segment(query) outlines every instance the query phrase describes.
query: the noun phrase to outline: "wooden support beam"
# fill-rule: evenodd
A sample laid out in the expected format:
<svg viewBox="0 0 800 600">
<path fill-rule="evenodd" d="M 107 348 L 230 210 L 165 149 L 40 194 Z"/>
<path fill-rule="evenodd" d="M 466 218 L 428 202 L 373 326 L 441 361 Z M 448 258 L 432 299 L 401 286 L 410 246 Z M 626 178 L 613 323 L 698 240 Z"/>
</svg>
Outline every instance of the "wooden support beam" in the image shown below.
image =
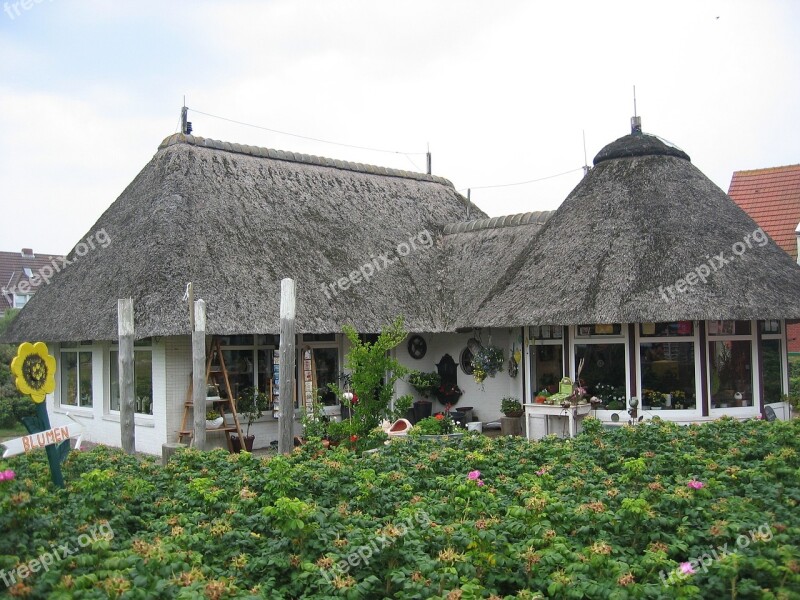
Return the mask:
<svg viewBox="0 0 800 600">
<path fill-rule="evenodd" d="M 206 450 L 206 424 L 205 420 L 206 410 L 206 395 L 207 391 L 206 380 L 206 356 L 205 351 L 206 339 L 206 309 L 205 300 L 196 300 L 194 306 L 194 328 L 192 332 L 193 387 L 192 396 L 194 421 L 193 442 L 196 449 Z"/>
<path fill-rule="evenodd" d="M 280 323 L 279 409 L 279 445 L 278 449 L 280 453 L 290 453 L 293 449 L 294 396 L 295 380 L 295 362 L 296 358 L 295 343 L 295 311 L 296 289 L 294 280 L 285 277 L 281 282 Z"/>
<path fill-rule="evenodd" d="M 120 427 L 121 431 L 121 446 L 127 454 L 135 454 L 135 396 L 134 373 L 134 314 L 132 298 L 118 300 L 118 359 Z"/>
</svg>

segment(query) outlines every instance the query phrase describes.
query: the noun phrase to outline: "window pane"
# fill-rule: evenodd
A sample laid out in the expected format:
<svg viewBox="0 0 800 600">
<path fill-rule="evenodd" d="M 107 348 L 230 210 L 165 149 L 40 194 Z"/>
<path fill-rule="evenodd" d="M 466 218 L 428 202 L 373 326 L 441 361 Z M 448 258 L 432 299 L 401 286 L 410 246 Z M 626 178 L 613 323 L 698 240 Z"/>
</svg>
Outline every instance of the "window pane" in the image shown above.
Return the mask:
<svg viewBox="0 0 800 600">
<path fill-rule="evenodd" d="M 152 353 L 148 351 L 134 351 L 134 409 L 136 413 L 145 414 L 153 414 L 152 407 Z M 119 374 L 118 351 L 110 351 L 110 399 L 109 406 L 110 410 L 120 411 Z"/>
<path fill-rule="evenodd" d="M 710 359 L 709 370 L 711 381 L 711 408 L 724 408 L 736 406 L 753 406 L 752 384 L 751 341 L 743 341 L 725 341 L 709 342 L 709 355 Z"/>
<path fill-rule="evenodd" d="M 560 344 L 550 344 L 546 345 L 531 346 L 531 357 L 533 364 L 533 371 L 535 379 L 534 392 L 538 392 L 547 389 L 550 393 L 554 393 L 558 391 L 558 385 L 560 380 L 563 376 L 563 346 Z"/>
<path fill-rule="evenodd" d="M 783 376 L 782 367 L 783 365 L 781 347 L 781 340 L 762 340 L 762 350 L 765 403 L 770 403 L 779 402 L 783 393 L 782 388 Z"/>
<path fill-rule="evenodd" d="M 223 354 L 233 397 L 237 398 L 244 389 L 253 388 L 256 384 L 256 377 L 254 361 L 255 355 L 255 350 L 251 349 L 241 350 L 227 350 L 223 349 Z M 214 376 L 214 381 L 218 386 L 221 398 L 227 397 L 227 392 L 225 386 L 224 378 L 221 372 L 217 372 Z"/>
<path fill-rule="evenodd" d="M 118 351 L 110 351 L 110 395 L 109 406 L 110 410 L 119 411 L 120 409 L 119 374 L 118 355 Z"/>
<path fill-rule="evenodd" d="M 316 374 L 316 384 L 319 396 L 323 405 L 330 406 L 338 404 L 338 400 L 335 393 L 328 388 L 328 384 L 338 384 L 339 380 L 338 351 L 336 348 L 314 348 L 313 352 Z"/>
<path fill-rule="evenodd" d="M 749 335 L 751 332 L 751 322 L 746 320 L 742 321 L 709 321 L 708 326 L 708 331 L 709 335 Z"/>
<path fill-rule="evenodd" d="M 79 358 L 80 402 L 80 406 L 92 406 L 93 402 L 92 383 L 92 352 L 79 352 Z"/>
<path fill-rule="evenodd" d="M 580 377 L 581 382 L 586 388 L 589 396 L 596 396 L 603 401 L 602 409 L 617 410 L 626 407 L 626 379 L 625 348 L 624 344 L 616 344 L 583 344 L 575 346 L 575 359 L 576 371 L 581 359 L 584 359 L 584 365 Z"/>
<path fill-rule="evenodd" d="M 153 396 L 152 387 L 152 353 L 148 351 L 137 351 L 134 356 L 135 360 L 134 370 L 136 405 L 136 413 L 153 415 L 152 400 Z"/>
<path fill-rule="evenodd" d="M 595 336 L 612 336 L 619 337 L 622 333 L 622 325 L 618 323 L 614 324 L 584 324 L 576 326 L 576 336 L 581 338 Z"/>
<path fill-rule="evenodd" d="M 78 381 L 77 358 L 77 353 L 71 352 L 61 353 L 61 390 L 61 405 L 77 406 L 78 402 Z"/>
<path fill-rule="evenodd" d="M 334 342 L 336 338 L 335 337 L 336 334 L 303 334 L 303 341 L 308 342 Z"/>
<path fill-rule="evenodd" d="M 677 322 L 667 322 L 645 323 L 640 324 L 640 333 L 642 337 L 664 337 L 687 336 L 692 336 L 694 333 L 692 321 L 679 321 Z"/>
<path fill-rule="evenodd" d="M 781 322 L 778 320 L 768 320 L 766 321 L 759 321 L 759 326 L 762 333 L 769 334 L 777 334 L 781 333 Z"/>
<path fill-rule="evenodd" d="M 640 354 L 642 381 L 642 408 L 685 409 L 694 409 L 696 404 L 695 367 L 694 346 L 693 342 L 666 342 L 662 343 L 640 343 Z"/>
</svg>

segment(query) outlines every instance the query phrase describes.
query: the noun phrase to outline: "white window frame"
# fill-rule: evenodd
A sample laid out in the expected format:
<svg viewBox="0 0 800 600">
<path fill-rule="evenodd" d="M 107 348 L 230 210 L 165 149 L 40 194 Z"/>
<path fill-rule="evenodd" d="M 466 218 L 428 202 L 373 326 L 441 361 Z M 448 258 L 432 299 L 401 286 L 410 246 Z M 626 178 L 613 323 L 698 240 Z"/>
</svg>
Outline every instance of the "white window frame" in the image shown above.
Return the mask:
<svg viewBox="0 0 800 600">
<path fill-rule="evenodd" d="M 13 308 L 18 309 L 24 308 L 24 307 L 31 298 L 32 294 L 21 294 L 13 293 Z M 21 303 L 18 302 L 18 299 L 23 299 L 25 300 Z"/>
<path fill-rule="evenodd" d="M 118 354 L 119 350 L 117 342 L 112 342 L 105 355 L 104 363 L 107 367 L 104 371 L 104 376 L 107 380 L 107 384 L 104 389 L 105 393 L 104 411 L 106 415 L 112 415 L 119 416 L 120 410 L 111 408 L 111 403 L 112 395 L 111 391 L 112 385 L 112 364 L 114 360 L 118 361 Z M 134 355 L 138 352 L 149 352 L 151 360 L 151 413 L 139 412 L 134 406 L 134 414 L 138 418 L 152 419 L 155 412 L 155 397 L 156 393 L 154 353 L 154 346 L 151 339 L 150 344 L 144 345 L 134 345 Z M 111 358 L 116 353 L 116 359 Z"/>
<path fill-rule="evenodd" d="M 524 329 L 524 334 L 525 354 L 524 359 L 525 363 L 527 386 L 527 403 L 532 402 L 540 390 L 535 388 L 535 370 L 533 365 L 531 352 L 539 346 L 561 346 L 562 373 L 561 378 L 564 376 L 563 371 L 565 333 L 568 333 L 568 326 L 562 326 L 562 338 L 537 338 L 531 335 L 531 328 L 537 326 L 526 326 Z M 551 329 L 555 325 L 550 325 Z"/>
<path fill-rule="evenodd" d="M 84 411 L 88 413 L 93 413 L 98 400 L 102 398 L 104 388 L 103 383 L 103 348 L 95 343 L 89 344 L 79 343 L 65 347 L 59 344 L 57 363 L 56 390 L 54 404 L 62 411 Z M 92 353 L 92 387 L 91 404 L 81 406 L 79 398 L 78 404 L 66 404 L 62 402 L 65 391 L 62 386 L 63 355 L 69 353 L 80 353 L 83 352 Z M 80 379 L 80 363 L 78 359 L 78 379 Z"/>
<path fill-rule="evenodd" d="M 575 354 L 575 345 L 604 344 L 624 344 L 626 404 L 624 408 L 614 410 L 600 409 L 592 410 L 591 414 L 604 421 L 612 421 L 611 416 L 619 413 L 619 424 L 626 423 L 629 417 L 627 411 L 629 407 L 628 402 L 632 395 L 630 385 L 630 355 L 631 349 L 627 332 L 629 324 L 621 323 L 621 331 L 619 335 L 596 335 L 578 338 L 576 334 L 578 330 L 579 325 L 570 326 L 570 377 L 574 382 L 576 378 L 576 371 L 578 367 Z"/>
<path fill-rule="evenodd" d="M 712 321 L 706 321 L 706 341 L 704 350 L 707 367 L 707 379 L 705 383 L 708 396 L 709 410 L 709 416 L 714 419 L 724 415 L 736 417 L 751 417 L 758 414 L 761 403 L 760 390 L 756 378 L 757 369 L 761 369 L 757 357 L 757 333 L 758 321 L 751 320 L 750 335 L 724 334 L 710 334 L 710 323 L 718 320 Z M 711 382 L 712 378 L 711 371 L 710 342 L 749 341 L 751 348 L 751 385 L 753 397 L 752 406 L 739 407 L 715 408 L 712 404 Z"/>
<path fill-rule="evenodd" d="M 785 320 L 777 320 L 780 324 L 780 333 L 761 333 L 761 340 L 780 340 L 781 370 L 782 374 L 781 387 L 781 391 L 782 395 L 787 394 L 789 387 L 789 372 L 787 342 L 787 329 Z M 761 320 L 756 322 L 757 326 L 763 321 L 774 321 L 775 319 Z M 763 365 L 759 365 L 759 369 L 763 374 Z"/>
<path fill-rule="evenodd" d="M 653 337 L 641 335 L 641 322 L 635 325 L 636 360 L 637 396 L 639 400 L 639 413 L 651 416 L 658 416 L 666 419 L 673 415 L 680 417 L 696 417 L 702 415 L 702 381 L 699 357 L 701 351 L 699 337 L 699 321 L 693 321 L 693 336 L 663 336 Z M 642 343 L 676 343 L 674 342 L 694 343 L 695 396 L 695 409 L 676 409 L 649 411 L 643 411 L 643 393 L 642 364 L 640 351 Z"/>
</svg>

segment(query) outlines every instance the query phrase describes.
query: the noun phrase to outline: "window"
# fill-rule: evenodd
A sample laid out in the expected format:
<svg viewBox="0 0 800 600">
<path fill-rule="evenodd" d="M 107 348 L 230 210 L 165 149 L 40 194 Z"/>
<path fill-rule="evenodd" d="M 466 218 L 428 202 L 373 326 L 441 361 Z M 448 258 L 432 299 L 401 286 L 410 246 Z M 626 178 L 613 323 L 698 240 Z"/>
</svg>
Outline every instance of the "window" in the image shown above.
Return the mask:
<svg viewBox="0 0 800 600">
<path fill-rule="evenodd" d="M 24 274 L 29 278 L 33 276 L 33 272 L 31 268 L 29 267 L 24 267 L 23 270 Z"/>
<path fill-rule="evenodd" d="M 576 373 L 583 361 L 583 367 L 580 373 L 579 380 L 589 396 L 595 396 L 602 401 L 601 410 L 620 410 L 627 407 L 627 356 L 622 324 L 616 324 L 597 324 L 579 325 L 575 327 L 576 338 L 582 340 L 574 344 L 574 369 Z M 592 338 L 585 341 L 581 338 Z"/>
<path fill-rule="evenodd" d="M 153 415 L 152 352 L 151 348 L 134 348 L 134 409 L 137 414 Z M 112 350 L 109 355 L 110 369 L 110 411 L 120 411 L 119 370 L 119 355 L 118 350 Z"/>
<path fill-rule="evenodd" d="M 542 390 L 546 390 L 551 393 L 557 392 L 559 382 L 564 375 L 563 358 L 563 326 L 558 326 L 529 326 L 530 359 L 533 387 L 530 393 L 532 397 Z"/>
<path fill-rule="evenodd" d="M 749 407 L 754 405 L 753 383 L 752 330 L 750 321 L 710 321 L 708 325 L 709 333 L 708 349 L 711 408 Z"/>
<path fill-rule="evenodd" d="M 30 299 L 30 295 L 22 294 L 14 294 L 14 308 L 20 309 L 24 307 Z"/>
<path fill-rule="evenodd" d="M 92 365 L 92 351 L 79 351 L 77 345 L 73 349 L 62 346 L 60 353 L 61 362 L 60 367 L 61 374 L 60 385 L 60 405 L 65 406 L 88 407 L 93 406 Z"/>
<path fill-rule="evenodd" d="M 339 404 L 337 396 L 328 386 L 330 384 L 339 384 L 339 353 L 337 347 L 317 347 L 312 349 L 314 372 L 316 383 L 317 395 L 324 406 L 334 406 Z"/>
<path fill-rule="evenodd" d="M 245 390 L 249 388 L 255 388 L 259 391 L 269 394 L 272 389 L 273 399 L 277 401 L 278 391 L 278 364 L 273 362 L 278 353 L 275 349 L 279 342 L 279 336 L 265 335 L 237 335 L 221 337 L 222 350 L 232 394 L 236 398 Z M 226 396 L 225 384 L 220 376 L 216 381 L 222 396 Z"/>
<path fill-rule="evenodd" d="M 761 343 L 762 373 L 764 389 L 764 404 L 779 402 L 784 391 L 784 376 L 785 372 L 781 322 L 776 320 L 759 321 L 759 327 L 762 334 Z"/>
<path fill-rule="evenodd" d="M 639 326 L 639 346 L 640 386 L 639 395 L 643 410 L 695 410 L 697 405 L 695 346 L 696 340 L 694 323 L 690 321 L 642 323 Z"/>
</svg>

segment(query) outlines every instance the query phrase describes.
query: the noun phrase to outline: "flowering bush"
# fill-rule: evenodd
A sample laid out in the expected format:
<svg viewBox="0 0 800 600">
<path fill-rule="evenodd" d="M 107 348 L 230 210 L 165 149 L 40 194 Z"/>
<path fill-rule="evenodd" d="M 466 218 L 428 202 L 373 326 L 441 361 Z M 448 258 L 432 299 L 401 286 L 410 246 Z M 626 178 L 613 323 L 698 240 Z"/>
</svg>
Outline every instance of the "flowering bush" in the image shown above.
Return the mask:
<svg viewBox="0 0 800 600">
<path fill-rule="evenodd" d="M 163 468 L 156 457 L 131 456 L 103 447 L 69 455 L 63 466 L 67 490 L 57 490 L 51 485 L 44 451 L 0 460 L 0 473 L 15 470 L 16 477 L 0 482 L 0 569 L 7 573 L 104 522 L 115 532 L 112 541 L 96 540 L 76 554 L 24 578 L 14 594 L 30 598 L 355 598 L 630 598 L 794 598 L 800 586 L 800 478 L 800 421 L 719 420 L 705 425 L 678 426 L 664 421 L 606 431 L 596 419 L 586 418 L 582 435 L 568 441 L 550 437 L 534 444 L 519 437 L 466 435 L 453 443 L 397 440 L 377 453 L 359 455 L 341 447 L 324 453 L 320 444 L 308 443 L 286 457 L 182 450 Z M 347 560 L 369 549 L 369 561 Z M 693 479 L 703 488 L 687 487 Z"/>
</svg>

